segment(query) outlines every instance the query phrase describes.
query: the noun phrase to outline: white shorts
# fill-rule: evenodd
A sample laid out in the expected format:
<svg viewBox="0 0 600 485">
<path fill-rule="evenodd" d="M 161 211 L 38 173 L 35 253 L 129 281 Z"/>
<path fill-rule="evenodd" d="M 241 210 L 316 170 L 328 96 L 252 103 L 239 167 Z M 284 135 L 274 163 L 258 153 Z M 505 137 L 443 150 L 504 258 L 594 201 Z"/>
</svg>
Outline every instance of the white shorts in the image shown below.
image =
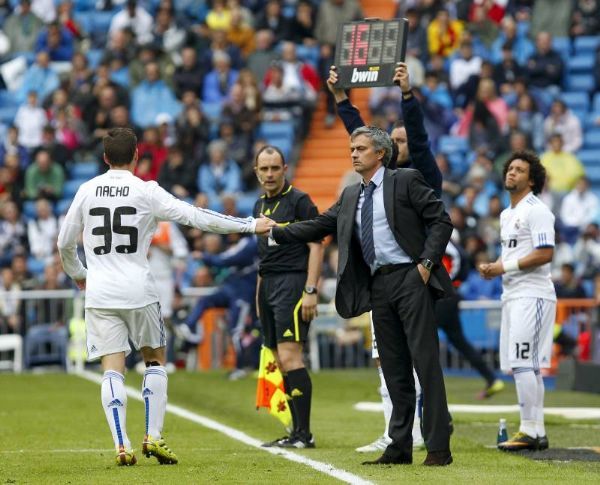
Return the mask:
<svg viewBox="0 0 600 485">
<path fill-rule="evenodd" d="M 524 297 L 503 302 L 500 338 L 500 365 L 502 370 L 507 373 L 511 368 L 528 367 L 536 370 L 550 367 L 553 336 L 553 330 L 556 314 L 556 302 L 551 300 L 529 297 Z"/>
<path fill-rule="evenodd" d="M 131 340 L 137 350 L 143 347 L 149 347 L 154 349 L 166 346 L 166 335 L 159 303 L 153 303 L 142 308 L 130 309 L 120 309 L 86 308 L 85 313 L 87 350 L 88 354 L 88 361 L 96 360 L 105 355 L 122 352 L 128 355 L 132 351 L 128 341 Z"/>
<path fill-rule="evenodd" d="M 378 359 L 379 357 L 376 338 L 375 336 L 373 320 L 372 315 L 372 311 L 369 312 L 370 323 L 371 335 L 372 339 L 371 343 L 372 347 L 372 359 Z"/>
</svg>

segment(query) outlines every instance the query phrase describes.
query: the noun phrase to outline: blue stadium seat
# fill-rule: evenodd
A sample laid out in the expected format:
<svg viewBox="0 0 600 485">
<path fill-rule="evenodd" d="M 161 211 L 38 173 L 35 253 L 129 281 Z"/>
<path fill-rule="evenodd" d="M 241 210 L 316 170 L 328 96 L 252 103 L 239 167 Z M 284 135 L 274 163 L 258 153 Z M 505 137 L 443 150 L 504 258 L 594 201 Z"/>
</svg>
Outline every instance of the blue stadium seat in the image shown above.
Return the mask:
<svg viewBox="0 0 600 485">
<path fill-rule="evenodd" d="M 595 80 L 593 74 L 576 74 L 570 75 L 567 78 L 566 86 L 569 91 L 578 91 L 593 92 L 595 88 Z"/>
<path fill-rule="evenodd" d="M 217 123 L 221 114 L 222 107 L 222 103 L 217 102 L 215 103 L 207 103 L 203 102 L 201 106 L 202 111 L 209 120 L 213 123 Z"/>
<path fill-rule="evenodd" d="M 600 92 L 599 92 L 595 94 L 593 100 L 593 106 L 592 110 L 595 112 L 596 112 L 600 113 Z"/>
<path fill-rule="evenodd" d="M 74 20 L 78 23 L 85 33 L 91 34 L 93 27 L 93 21 L 94 11 L 74 11 Z"/>
<path fill-rule="evenodd" d="M 23 209 L 22 211 L 24 216 L 28 219 L 35 219 L 36 215 L 36 201 L 26 200 L 23 204 Z"/>
<path fill-rule="evenodd" d="M 572 73 L 583 73 L 588 74 L 593 72 L 593 68 L 595 63 L 595 59 L 594 55 L 590 54 L 586 54 L 582 55 L 576 55 L 568 59 L 567 64 L 568 71 Z"/>
<path fill-rule="evenodd" d="M 40 365 L 59 364 L 64 367 L 66 364 L 66 354 L 68 339 L 68 332 L 66 326 L 57 327 L 49 324 L 33 325 L 27 332 L 25 337 L 24 352 L 24 363 L 26 368 L 30 368 L 34 365 Z"/>
<path fill-rule="evenodd" d="M 600 126 L 600 111 L 596 112 L 592 112 L 587 114 L 585 122 L 585 128 L 588 129 L 592 129 L 596 128 Z"/>
<path fill-rule="evenodd" d="M 564 92 L 560 95 L 560 99 L 572 110 L 589 111 L 589 106 L 590 104 L 589 97 L 586 93 L 580 92 Z"/>
<path fill-rule="evenodd" d="M 552 46 L 561 56 L 565 62 L 571 54 L 571 43 L 570 38 L 566 37 L 555 37 L 552 41 Z"/>
<path fill-rule="evenodd" d="M 67 211 L 71 204 L 73 199 L 71 198 L 65 198 L 61 199 L 56 203 L 54 212 L 56 216 L 60 216 L 61 215 L 66 214 Z"/>
<path fill-rule="evenodd" d="M 103 56 L 104 52 L 102 49 L 91 49 L 87 52 L 86 56 L 89 64 L 90 69 L 96 69 L 100 63 L 101 60 Z"/>
<path fill-rule="evenodd" d="M 81 184 L 87 180 L 81 179 L 72 179 L 74 180 L 69 180 L 64 183 L 62 197 L 65 198 L 73 198 Z"/>
<path fill-rule="evenodd" d="M 571 109 L 571 111 L 579 120 L 582 126 L 584 126 L 586 119 L 587 115 L 587 111 L 586 110 L 578 109 Z"/>
<path fill-rule="evenodd" d="M 499 343 L 499 331 L 488 327 L 487 321 L 488 311 L 481 309 L 476 310 L 461 310 L 460 316 L 464 333 L 466 338 L 475 348 L 484 349 L 498 349 Z"/>
<path fill-rule="evenodd" d="M 462 175 L 466 173 L 469 167 L 469 165 L 465 157 L 462 152 L 456 152 L 452 153 L 448 153 L 447 155 L 451 170 L 453 174 L 458 175 Z"/>
<path fill-rule="evenodd" d="M 46 264 L 44 260 L 40 260 L 33 257 L 29 257 L 27 260 L 27 269 L 32 273 L 35 275 L 39 275 L 44 273 L 44 271 Z"/>
<path fill-rule="evenodd" d="M 600 165 L 596 166 L 586 166 L 586 175 L 592 185 L 598 185 L 600 182 Z"/>
<path fill-rule="evenodd" d="M 574 42 L 575 52 L 577 55 L 585 53 L 595 53 L 596 48 L 600 45 L 600 36 L 582 36 L 578 37 L 575 37 Z"/>
<path fill-rule="evenodd" d="M 96 0 L 76 0 L 73 4 L 75 12 L 79 12 L 90 11 L 95 10 L 96 6 Z"/>
<path fill-rule="evenodd" d="M 90 179 L 98 174 L 98 164 L 95 162 L 78 162 L 72 164 L 69 171 L 69 177 L 72 179 Z"/>
<path fill-rule="evenodd" d="M 18 106 L 0 106 L 0 123 L 4 123 L 8 125 L 14 124 L 13 123 L 18 110 Z"/>
<path fill-rule="evenodd" d="M 469 149 L 468 142 L 466 138 L 452 136 L 448 135 L 443 135 L 445 136 L 440 137 L 439 144 L 439 151 L 446 154 L 450 154 L 458 152 L 465 152 Z"/>
<path fill-rule="evenodd" d="M 586 168 L 592 166 L 600 166 L 600 149 L 584 149 L 586 150 L 581 150 L 576 153 L 577 157 Z"/>
<path fill-rule="evenodd" d="M 19 106 L 19 102 L 18 101 L 15 97 L 14 93 L 6 90 L 0 90 L 0 107 L 10 107 Z"/>
<path fill-rule="evenodd" d="M 596 129 L 589 130 L 584 133 L 584 147 L 587 149 L 600 149 L 600 128 Z"/>
<path fill-rule="evenodd" d="M 279 138 L 289 137 L 290 139 L 294 139 L 294 127 L 293 122 L 281 121 L 283 122 L 262 122 L 259 128 L 259 136 L 266 139 Z"/>
</svg>

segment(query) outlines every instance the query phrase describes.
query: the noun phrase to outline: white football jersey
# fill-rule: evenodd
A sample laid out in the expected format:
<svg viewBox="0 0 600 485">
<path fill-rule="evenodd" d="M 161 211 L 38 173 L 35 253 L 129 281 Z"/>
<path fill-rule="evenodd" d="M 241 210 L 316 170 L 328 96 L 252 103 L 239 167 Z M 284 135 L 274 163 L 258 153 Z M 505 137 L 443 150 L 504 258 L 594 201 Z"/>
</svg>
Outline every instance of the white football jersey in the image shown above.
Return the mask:
<svg viewBox="0 0 600 485">
<path fill-rule="evenodd" d="M 501 240 L 502 248 L 501 257 L 503 262 L 522 258 L 528 255 L 536 248 L 549 247 L 555 247 L 555 236 L 554 227 L 555 217 L 547 206 L 537 197 L 532 192 L 526 196 L 514 207 L 509 207 L 502 212 L 500 217 L 501 227 Z M 532 297 L 556 300 L 556 295 L 551 276 L 550 263 L 534 268 L 503 274 L 503 300 L 524 297 Z"/>
<path fill-rule="evenodd" d="M 75 280 L 86 279 L 86 308 L 100 308 L 123 309 L 139 308 L 158 301 L 158 296 L 147 258 L 149 247 L 159 220 L 169 220 L 215 233 L 254 232 L 256 225 L 255 218 L 240 219 L 195 207 L 174 197 L 154 182 L 144 182 L 126 170 L 110 170 L 104 174 L 96 177 L 80 186 L 64 220 L 58 238 L 58 245 L 65 272 Z M 87 271 L 77 256 L 76 246 L 82 231 Z"/>
</svg>

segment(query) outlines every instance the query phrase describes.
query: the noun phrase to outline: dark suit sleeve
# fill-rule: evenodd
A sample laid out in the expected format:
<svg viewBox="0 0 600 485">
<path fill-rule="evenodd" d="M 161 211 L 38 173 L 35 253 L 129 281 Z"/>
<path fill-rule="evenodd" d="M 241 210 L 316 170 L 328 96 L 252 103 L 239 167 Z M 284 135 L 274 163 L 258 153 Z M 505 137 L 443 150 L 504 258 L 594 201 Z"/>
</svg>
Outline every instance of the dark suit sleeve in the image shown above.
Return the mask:
<svg viewBox="0 0 600 485">
<path fill-rule="evenodd" d="M 273 239 L 279 244 L 283 244 L 297 242 L 313 242 L 320 241 L 327 236 L 336 232 L 337 226 L 337 217 L 341 203 L 341 197 L 335 205 L 322 214 L 311 220 L 294 223 L 284 227 L 278 226 L 274 227 L 272 231 Z"/>
<path fill-rule="evenodd" d="M 360 127 L 365 126 L 365 124 L 360 115 L 359 111 L 356 107 L 351 104 L 350 100 L 346 99 L 337 104 L 338 114 L 341 119 L 342 120 L 347 131 L 350 135 L 356 129 Z"/>
<path fill-rule="evenodd" d="M 421 217 L 425 225 L 428 229 L 424 247 L 419 259 L 431 259 L 435 264 L 440 264 L 453 229 L 453 226 L 449 216 L 445 211 L 444 205 L 431 188 L 426 183 L 421 173 L 415 170 L 411 170 L 409 175 L 408 188 L 409 198 L 415 210 Z"/>
<path fill-rule="evenodd" d="M 431 149 L 424 123 L 424 116 L 420 104 L 414 96 L 407 100 L 403 100 L 401 104 L 405 126 L 407 131 L 408 147 L 412 165 L 416 169 L 421 172 L 425 180 L 434 190 L 437 197 L 441 197 L 442 189 L 442 175 Z"/>
</svg>

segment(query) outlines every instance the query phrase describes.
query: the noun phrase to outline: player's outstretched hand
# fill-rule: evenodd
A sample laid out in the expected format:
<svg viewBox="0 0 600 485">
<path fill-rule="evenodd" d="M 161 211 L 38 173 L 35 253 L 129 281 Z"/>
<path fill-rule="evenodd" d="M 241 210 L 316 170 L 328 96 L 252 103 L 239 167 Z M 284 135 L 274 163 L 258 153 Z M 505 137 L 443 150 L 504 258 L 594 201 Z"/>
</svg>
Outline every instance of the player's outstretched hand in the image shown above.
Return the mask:
<svg viewBox="0 0 600 485">
<path fill-rule="evenodd" d="M 272 227 L 276 226 L 276 222 L 269 218 L 263 215 L 261 215 L 257 220 L 256 224 L 255 233 L 259 235 L 268 235 Z"/>
<path fill-rule="evenodd" d="M 329 76 L 326 82 L 329 90 L 333 95 L 336 101 L 336 102 L 340 102 L 348 98 L 343 88 L 336 87 L 338 80 L 338 75 L 336 66 L 332 65 L 329 72 Z"/>
<path fill-rule="evenodd" d="M 409 75 L 408 71 L 408 67 L 406 63 L 401 62 L 396 64 L 394 71 L 394 75 L 393 80 L 394 83 L 400 86 L 402 92 L 407 92 L 411 90 Z"/>
</svg>

